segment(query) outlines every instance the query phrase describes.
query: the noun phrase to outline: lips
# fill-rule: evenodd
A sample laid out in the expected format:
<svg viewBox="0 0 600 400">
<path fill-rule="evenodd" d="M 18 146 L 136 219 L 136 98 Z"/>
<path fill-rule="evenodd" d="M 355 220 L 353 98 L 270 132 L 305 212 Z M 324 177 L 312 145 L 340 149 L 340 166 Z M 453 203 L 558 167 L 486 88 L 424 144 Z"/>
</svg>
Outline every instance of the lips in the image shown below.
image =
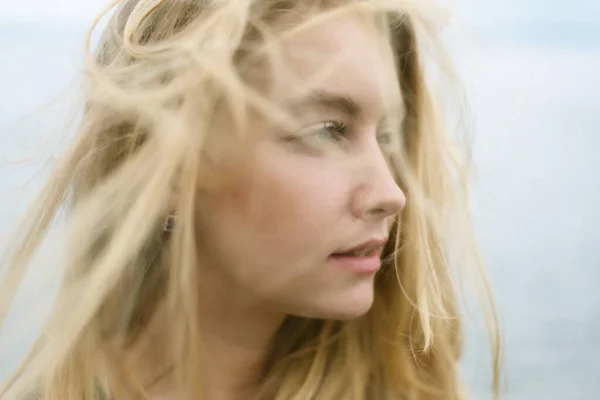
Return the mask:
<svg viewBox="0 0 600 400">
<path fill-rule="evenodd" d="M 336 257 L 346 256 L 349 257 L 364 257 L 373 255 L 376 253 L 375 249 L 367 248 L 369 249 L 359 249 L 357 250 L 340 253 L 333 253 L 333 256 Z"/>
<path fill-rule="evenodd" d="M 338 268 L 360 275 L 365 275 L 370 276 L 378 271 L 381 266 L 381 255 L 384 246 L 388 238 L 381 240 L 375 239 L 364 242 L 358 245 L 349 247 L 336 252 L 330 255 L 328 259 L 331 264 Z"/>
<path fill-rule="evenodd" d="M 334 257 L 368 257 L 377 255 L 381 254 L 384 246 L 387 241 L 387 238 L 383 239 L 375 239 L 367 241 L 355 246 L 336 252 L 331 255 Z"/>
</svg>

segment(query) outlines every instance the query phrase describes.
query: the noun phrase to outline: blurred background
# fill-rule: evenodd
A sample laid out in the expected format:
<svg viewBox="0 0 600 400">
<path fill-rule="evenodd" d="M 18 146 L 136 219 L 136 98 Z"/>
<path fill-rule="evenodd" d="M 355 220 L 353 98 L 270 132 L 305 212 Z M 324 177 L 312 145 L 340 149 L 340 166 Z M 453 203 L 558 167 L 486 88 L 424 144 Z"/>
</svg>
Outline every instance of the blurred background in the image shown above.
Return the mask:
<svg viewBox="0 0 600 400">
<path fill-rule="evenodd" d="M 446 36 L 466 84 L 475 121 L 474 153 L 478 171 L 473 190 L 475 226 L 498 303 L 506 347 L 507 379 L 505 398 L 512 400 L 587 400 L 600 397 L 600 176 L 600 3 L 591 0 L 443 0 L 456 17 Z M 72 107 L 75 73 L 81 65 L 83 36 L 90 21 L 108 1 L 102 0 L 22 0 L 0 4 L 0 211 L 0 232 L 4 233 L 12 214 L 23 209 L 38 185 L 30 179 L 43 177 L 43 164 L 15 163 L 19 159 L 37 159 L 57 148 L 53 135 L 63 130 Z M 486 339 L 481 326 L 473 321 L 468 327 L 463 369 L 474 399 L 490 399 Z M 0 377 L 6 373 L 31 338 L 19 336 L 19 344 L 0 336 Z M 50 282 L 37 278 L 36 290 L 52 290 Z M 41 117 L 30 113 L 50 104 Z M 13 310 L 10 321 L 19 322 L 19 310 Z"/>
</svg>

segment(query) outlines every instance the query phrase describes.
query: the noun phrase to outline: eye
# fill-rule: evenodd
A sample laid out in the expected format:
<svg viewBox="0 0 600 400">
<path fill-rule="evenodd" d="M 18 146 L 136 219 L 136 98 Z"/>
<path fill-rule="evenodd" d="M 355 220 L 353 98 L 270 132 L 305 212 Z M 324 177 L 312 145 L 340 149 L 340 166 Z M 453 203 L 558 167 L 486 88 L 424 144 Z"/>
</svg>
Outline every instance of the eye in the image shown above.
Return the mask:
<svg viewBox="0 0 600 400">
<path fill-rule="evenodd" d="M 377 139 L 378 143 L 382 146 L 388 146 L 392 144 L 392 133 L 388 132 L 383 132 L 377 135 Z"/>
<path fill-rule="evenodd" d="M 288 142 L 296 142 L 315 149 L 322 149 L 330 147 L 333 145 L 338 146 L 346 143 L 346 135 L 349 128 L 343 122 L 332 120 L 330 120 L 309 125 L 297 131 L 295 134 L 286 136 L 285 139 Z"/>
<path fill-rule="evenodd" d="M 326 121 L 321 123 L 311 126 L 304 130 L 308 135 L 317 135 L 322 138 L 327 140 L 339 142 L 344 140 L 347 132 L 348 128 L 343 122 L 335 121 Z"/>
</svg>

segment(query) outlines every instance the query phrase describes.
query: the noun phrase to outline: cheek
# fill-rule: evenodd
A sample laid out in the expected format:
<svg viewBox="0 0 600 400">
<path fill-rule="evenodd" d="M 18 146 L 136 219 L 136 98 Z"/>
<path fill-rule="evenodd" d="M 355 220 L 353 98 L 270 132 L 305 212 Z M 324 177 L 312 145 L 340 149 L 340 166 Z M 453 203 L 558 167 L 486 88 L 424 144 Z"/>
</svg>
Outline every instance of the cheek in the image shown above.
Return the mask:
<svg viewBox="0 0 600 400">
<path fill-rule="evenodd" d="M 316 163 L 305 160 L 283 159 L 270 160 L 266 157 L 262 157 L 260 162 L 256 162 L 241 181 L 226 195 L 222 202 L 246 229 L 250 230 L 271 243 L 281 243 L 281 247 L 288 247 L 286 240 L 293 247 L 304 246 L 320 239 L 321 235 L 333 229 L 335 223 L 342 215 L 344 203 L 344 191 L 342 183 Z"/>
<path fill-rule="evenodd" d="M 258 233 L 268 236 L 278 236 L 289 232 L 303 222 L 310 223 L 318 212 L 318 201 L 313 196 L 314 188 L 303 185 L 302 176 L 279 170 L 280 171 L 264 171 L 247 180 L 239 187 L 235 191 L 233 195 L 233 208 L 237 209 L 244 222 L 255 229 Z"/>
</svg>

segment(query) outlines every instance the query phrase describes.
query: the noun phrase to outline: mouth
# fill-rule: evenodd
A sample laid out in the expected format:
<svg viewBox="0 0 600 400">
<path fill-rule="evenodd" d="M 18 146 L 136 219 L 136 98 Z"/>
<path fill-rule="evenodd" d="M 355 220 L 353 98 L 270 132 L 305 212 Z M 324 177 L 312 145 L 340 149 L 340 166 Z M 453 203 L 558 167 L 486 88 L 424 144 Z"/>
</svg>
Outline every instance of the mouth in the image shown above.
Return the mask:
<svg viewBox="0 0 600 400">
<path fill-rule="evenodd" d="M 387 238 L 383 239 L 371 240 L 350 248 L 346 249 L 331 254 L 332 257 L 367 257 L 380 256 L 387 241 Z"/>
<path fill-rule="evenodd" d="M 371 274 L 377 271 L 381 265 L 381 255 L 384 246 L 387 241 L 387 237 L 385 240 L 374 240 L 346 249 L 332 253 L 329 258 L 334 264 L 344 269 L 352 271 L 359 274 Z"/>
<path fill-rule="evenodd" d="M 354 257 L 358 258 L 379 256 L 381 252 L 382 248 L 370 248 L 368 249 L 360 249 L 344 252 L 340 252 L 332 253 L 331 257 L 337 258 L 346 257 Z"/>
</svg>

